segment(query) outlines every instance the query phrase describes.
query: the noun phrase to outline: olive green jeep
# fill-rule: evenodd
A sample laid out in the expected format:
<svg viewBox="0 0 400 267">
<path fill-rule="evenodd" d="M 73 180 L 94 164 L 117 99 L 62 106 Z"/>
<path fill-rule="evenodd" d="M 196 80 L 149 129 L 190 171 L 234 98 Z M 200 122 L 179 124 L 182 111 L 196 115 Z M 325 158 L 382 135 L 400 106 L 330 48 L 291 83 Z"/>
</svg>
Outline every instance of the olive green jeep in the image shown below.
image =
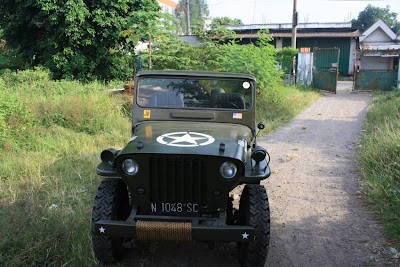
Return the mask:
<svg viewBox="0 0 400 267">
<path fill-rule="evenodd" d="M 92 217 L 92 241 L 95 257 L 102 262 L 111 262 L 121 259 L 124 249 L 137 241 L 144 242 L 190 242 L 194 240 L 208 243 L 212 245 L 218 242 L 234 242 L 238 244 L 239 260 L 243 266 L 263 266 L 266 260 L 270 236 L 270 213 L 266 190 L 259 182 L 270 176 L 269 155 L 265 149 L 257 145 L 257 135 L 255 109 L 256 91 L 256 82 L 254 76 L 241 74 L 191 71 L 145 71 L 137 74 L 134 83 L 133 116 L 132 136 L 127 145 L 121 150 L 110 148 L 103 151 L 97 173 L 103 177 L 94 201 Z M 230 192 L 240 185 L 244 185 L 238 210 L 234 208 Z M 257 127 L 260 131 L 264 126 L 261 122 Z"/>
</svg>

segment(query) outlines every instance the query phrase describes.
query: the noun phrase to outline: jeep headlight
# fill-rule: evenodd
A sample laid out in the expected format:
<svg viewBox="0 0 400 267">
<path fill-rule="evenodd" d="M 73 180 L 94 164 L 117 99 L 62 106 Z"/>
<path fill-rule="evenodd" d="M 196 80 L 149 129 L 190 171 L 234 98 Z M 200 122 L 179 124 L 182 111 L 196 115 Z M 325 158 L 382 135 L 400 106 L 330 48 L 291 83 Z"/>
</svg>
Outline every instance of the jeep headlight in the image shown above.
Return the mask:
<svg viewBox="0 0 400 267">
<path fill-rule="evenodd" d="M 138 172 L 139 168 L 139 166 L 137 162 L 135 160 L 131 159 L 125 159 L 122 163 L 122 170 L 125 174 L 130 175 L 134 175 Z"/>
<path fill-rule="evenodd" d="M 231 162 L 224 162 L 221 166 L 219 170 L 220 173 L 223 178 L 227 179 L 231 179 L 235 176 L 237 172 L 237 168 L 235 164 Z"/>
</svg>

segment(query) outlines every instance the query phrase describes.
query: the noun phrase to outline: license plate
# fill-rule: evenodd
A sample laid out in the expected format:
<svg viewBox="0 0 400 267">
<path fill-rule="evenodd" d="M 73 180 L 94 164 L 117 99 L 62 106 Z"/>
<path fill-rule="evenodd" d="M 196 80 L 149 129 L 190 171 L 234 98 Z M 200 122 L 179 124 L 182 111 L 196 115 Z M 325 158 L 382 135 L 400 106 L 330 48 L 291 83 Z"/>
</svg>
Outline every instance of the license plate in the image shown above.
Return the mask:
<svg viewBox="0 0 400 267">
<path fill-rule="evenodd" d="M 190 203 L 170 202 L 154 202 L 150 204 L 150 213 L 152 214 L 167 215 L 185 215 L 196 216 L 200 214 L 200 207 L 199 203 Z"/>
</svg>

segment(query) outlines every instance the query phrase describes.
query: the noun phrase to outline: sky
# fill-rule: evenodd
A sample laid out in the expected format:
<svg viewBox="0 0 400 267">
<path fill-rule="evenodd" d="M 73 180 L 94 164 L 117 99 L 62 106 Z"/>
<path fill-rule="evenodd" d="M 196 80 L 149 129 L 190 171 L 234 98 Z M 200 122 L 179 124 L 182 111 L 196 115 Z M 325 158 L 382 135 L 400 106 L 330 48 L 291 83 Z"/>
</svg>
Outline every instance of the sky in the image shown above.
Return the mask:
<svg viewBox="0 0 400 267">
<path fill-rule="evenodd" d="M 238 18 L 242 20 L 244 24 L 280 23 L 291 23 L 293 10 L 293 0 L 207 0 L 208 5 L 211 17 L 222 17 L 226 16 L 232 18 Z M 352 19 L 358 17 L 359 12 L 363 11 L 368 4 L 382 8 L 390 5 L 390 11 L 398 13 L 397 20 L 400 20 L 400 0 L 377 0 L 373 1 L 369 0 L 297 0 L 297 4 L 298 18 L 300 23 L 305 22 L 348 22 Z"/>
</svg>

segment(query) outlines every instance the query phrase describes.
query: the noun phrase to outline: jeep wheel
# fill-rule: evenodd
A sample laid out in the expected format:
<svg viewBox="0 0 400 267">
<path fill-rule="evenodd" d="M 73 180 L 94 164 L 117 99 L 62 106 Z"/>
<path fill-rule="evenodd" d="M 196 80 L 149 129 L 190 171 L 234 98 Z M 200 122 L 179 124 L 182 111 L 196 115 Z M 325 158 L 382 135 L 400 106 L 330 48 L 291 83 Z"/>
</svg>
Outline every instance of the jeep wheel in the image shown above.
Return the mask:
<svg viewBox="0 0 400 267">
<path fill-rule="evenodd" d="M 242 266 L 264 266 L 268 251 L 270 236 L 270 212 L 267 194 L 264 186 L 253 184 L 244 187 L 240 201 L 239 211 L 240 215 L 239 224 L 251 226 L 255 228 L 255 235 L 254 240 L 247 243 L 239 243 L 239 260 Z"/>
<path fill-rule="evenodd" d="M 129 207 L 129 199 L 126 185 L 122 180 L 113 178 L 115 179 L 104 179 L 100 184 L 94 201 L 94 205 L 92 213 L 92 243 L 95 256 L 99 261 L 106 263 L 115 261 L 121 259 L 123 255 L 124 249 L 122 245 L 124 238 L 105 236 L 100 236 L 96 234 L 95 223 L 99 220 L 126 220 L 129 215 L 130 210 Z"/>
</svg>

